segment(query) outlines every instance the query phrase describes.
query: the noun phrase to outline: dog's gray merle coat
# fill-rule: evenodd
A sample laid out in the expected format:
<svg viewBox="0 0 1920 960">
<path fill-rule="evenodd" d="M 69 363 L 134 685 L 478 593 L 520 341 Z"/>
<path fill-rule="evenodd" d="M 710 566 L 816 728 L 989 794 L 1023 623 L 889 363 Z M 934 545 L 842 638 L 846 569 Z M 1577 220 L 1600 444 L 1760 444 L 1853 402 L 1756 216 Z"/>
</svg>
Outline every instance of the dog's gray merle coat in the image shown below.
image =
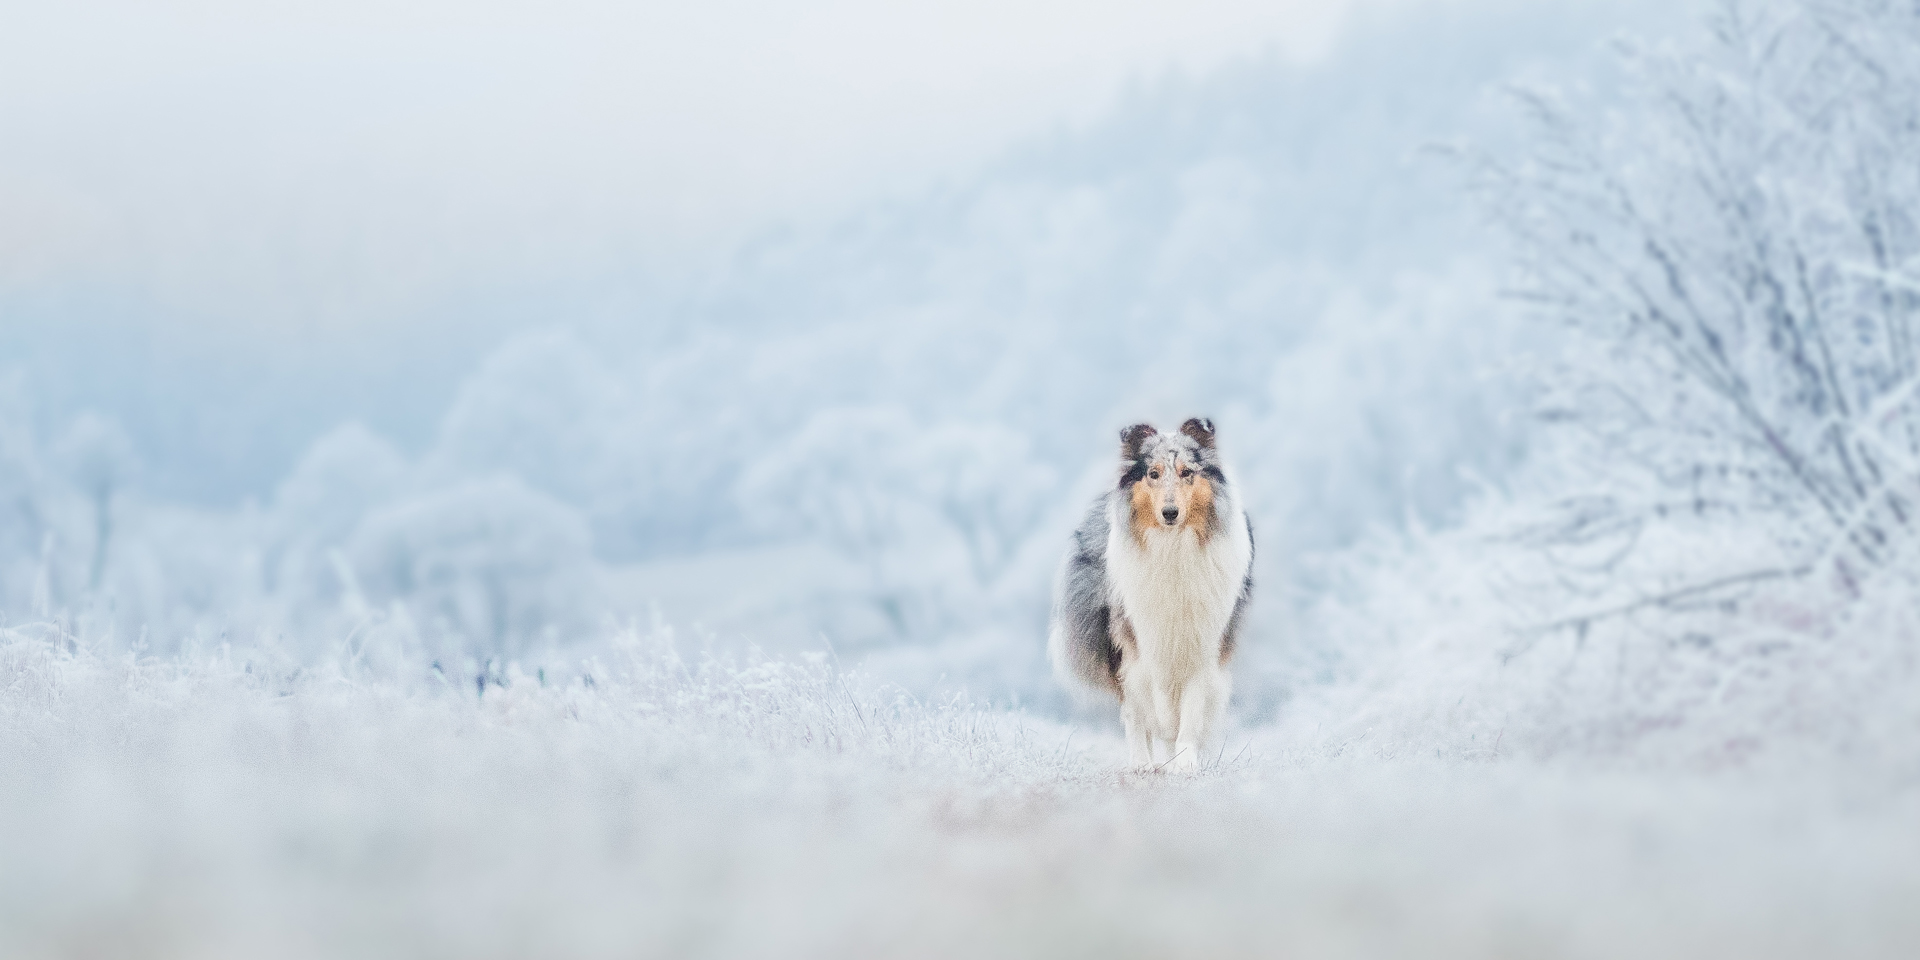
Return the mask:
<svg viewBox="0 0 1920 960">
<path fill-rule="evenodd" d="M 1222 502 L 1235 497 L 1213 440 L 1212 422 L 1197 418 L 1186 422 L 1179 433 L 1162 434 L 1143 424 L 1123 430 L 1118 484 L 1097 498 L 1074 533 L 1072 547 L 1059 577 L 1053 612 L 1053 654 L 1056 670 L 1086 686 L 1122 697 L 1120 674 L 1124 644 L 1131 630 L 1108 573 L 1108 552 L 1114 518 L 1132 516 L 1131 489 L 1157 464 L 1166 465 L 1182 458 L 1195 466 L 1214 488 L 1213 516 L 1203 519 L 1217 530 L 1224 514 L 1240 513 L 1248 536 L 1249 563 L 1218 651 L 1223 663 L 1232 656 L 1252 593 L 1252 525 L 1241 510 L 1221 510 Z"/>
</svg>

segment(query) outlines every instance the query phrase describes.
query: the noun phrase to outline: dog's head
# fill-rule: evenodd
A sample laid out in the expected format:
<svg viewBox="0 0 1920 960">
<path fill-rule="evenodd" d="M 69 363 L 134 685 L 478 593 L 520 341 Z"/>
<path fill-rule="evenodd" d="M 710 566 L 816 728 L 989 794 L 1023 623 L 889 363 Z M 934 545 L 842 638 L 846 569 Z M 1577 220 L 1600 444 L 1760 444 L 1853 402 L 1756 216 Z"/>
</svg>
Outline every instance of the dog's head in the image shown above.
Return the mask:
<svg viewBox="0 0 1920 960">
<path fill-rule="evenodd" d="M 1213 500 L 1223 491 L 1225 480 L 1218 455 L 1212 421 L 1196 417 L 1185 422 L 1177 433 L 1163 434 L 1144 422 L 1121 431 L 1120 489 L 1127 494 L 1132 506 L 1132 527 L 1138 536 L 1152 530 L 1195 529 L 1204 542 L 1218 522 Z"/>
</svg>

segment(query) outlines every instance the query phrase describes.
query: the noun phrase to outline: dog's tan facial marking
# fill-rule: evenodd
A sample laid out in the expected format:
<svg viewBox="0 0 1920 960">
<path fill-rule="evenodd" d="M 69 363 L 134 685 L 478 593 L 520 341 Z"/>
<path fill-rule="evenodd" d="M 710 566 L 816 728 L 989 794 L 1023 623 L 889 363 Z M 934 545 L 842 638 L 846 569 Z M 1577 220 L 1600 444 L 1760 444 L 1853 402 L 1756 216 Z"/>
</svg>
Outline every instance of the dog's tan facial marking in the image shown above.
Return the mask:
<svg viewBox="0 0 1920 960">
<path fill-rule="evenodd" d="M 1148 531 L 1159 525 L 1159 500 L 1156 481 L 1152 479 L 1142 479 L 1133 484 L 1131 494 L 1132 513 L 1130 527 L 1137 542 L 1144 546 Z"/>
<path fill-rule="evenodd" d="M 1189 473 L 1182 486 L 1185 493 L 1185 503 L 1182 509 L 1185 527 L 1195 532 L 1201 544 L 1206 544 L 1212 535 L 1215 524 L 1214 493 L 1212 482 L 1205 476 L 1195 471 Z"/>
</svg>

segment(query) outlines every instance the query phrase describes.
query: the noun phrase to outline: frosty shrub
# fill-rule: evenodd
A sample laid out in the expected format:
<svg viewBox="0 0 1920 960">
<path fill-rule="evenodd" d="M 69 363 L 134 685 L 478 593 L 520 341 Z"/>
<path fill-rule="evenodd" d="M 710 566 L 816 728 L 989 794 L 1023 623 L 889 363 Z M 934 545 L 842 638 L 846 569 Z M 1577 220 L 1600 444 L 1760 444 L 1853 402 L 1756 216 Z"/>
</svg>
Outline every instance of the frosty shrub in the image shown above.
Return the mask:
<svg viewBox="0 0 1920 960">
<path fill-rule="evenodd" d="M 753 465 L 736 489 L 742 509 L 770 532 L 802 533 L 819 538 L 861 572 L 864 581 L 851 598 L 826 598 L 827 607 L 852 605 L 869 614 L 869 627 L 832 609 L 822 610 L 824 624 L 852 641 L 933 640 L 970 626 L 982 616 L 985 598 L 1008 568 L 1058 485 L 1055 472 L 1034 456 L 1027 438 L 1006 427 L 988 424 L 919 424 L 905 410 L 889 407 L 836 408 L 816 414 L 801 430 Z"/>
<path fill-rule="evenodd" d="M 128 483 L 137 468 L 137 459 L 131 440 L 117 422 L 95 413 L 85 413 L 74 420 L 54 450 L 55 459 L 78 490 L 86 497 L 92 508 L 94 533 L 88 579 L 89 589 L 96 589 L 101 585 L 114 533 L 114 498 Z"/>
<path fill-rule="evenodd" d="M 1642 494 L 1586 501 L 1579 531 L 1675 513 L 1766 525 L 1793 571 L 1825 569 L 1850 590 L 1867 569 L 1886 565 L 1909 535 L 1920 499 L 1920 363 L 1912 329 L 1920 300 L 1920 120 L 1920 10 L 1884 0 L 1723 3 L 1712 23 L 1715 44 L 1705 54 L 1639 51 L 1628 59 L 1637 91 L 1624 109 L 1597 115 L 1539 94 L 1528 98 L 1540 134 L 1530 163 L 1494 174 L 1501 210 L 1517 237 L 1530 288 L 1544 312 L 1569 324 L 1581 339 L 1560 377 L 1553 412 L 1589 430 L 1606 456 L 1644 472 Z"/>
<path fill-rule="evenodd" d="M 685 504 L 661 495 L 656 476 L 670 473 L 676 462 L 694 454 L 683 445 L 665 443 L 637 428 L 627 390 L 586 346 L 564 331 L 515 337 L 494 350 L 462 386 L 446 416 L 425 466 L 436 479 L 498 474 L 513 474 L 541 493 L 579 507 L 593 527 L 596 543 L 621 555 L 646 551 L 653 532 Z"/>
<path fill-rule="evenodd" d="M 0 379 L 0 608 L 30 605 L 37 559 L 49 525 L 44 503 L 46 483 L 40 463 L 39 452 L 15 384 Z"/>
<path fill-rule="evenodd" d="M 300 619 L 337 604 L 347 586 L 342 580 L 338 554 L 367 513 L 401 495 L 409 478 L 409 464 L 390 442 L 357 424 L 346 424 L 317 439 L 276 491 L 268 528 L 263 574 L 266 588 L 287 600 Z"/>
<path fill-rule="evenodd" d="M 345 551 L 369 604 L 403 603 L 414 621 L 440 641 L 475 656 L 513 657 L 551 633 L 562 637 L 578 630 L 595 609 L 590 532 L 578 513 L 510 478 L 473 481 L 385 506 L 371 513 L 357 529 Z"/>
<path fill-rule="evenodd" d="M 116 423 L 93 413 L 76 418 L 59 441 L 49 447 L 33 428 L 33 404 L 18 377 L 0 376 L 0 625 L 43 617 L 66 607 L 90 602 L 99 591 L 116 529 L 116 500 L 137 464 L 130 441 Z"/>
</svg>

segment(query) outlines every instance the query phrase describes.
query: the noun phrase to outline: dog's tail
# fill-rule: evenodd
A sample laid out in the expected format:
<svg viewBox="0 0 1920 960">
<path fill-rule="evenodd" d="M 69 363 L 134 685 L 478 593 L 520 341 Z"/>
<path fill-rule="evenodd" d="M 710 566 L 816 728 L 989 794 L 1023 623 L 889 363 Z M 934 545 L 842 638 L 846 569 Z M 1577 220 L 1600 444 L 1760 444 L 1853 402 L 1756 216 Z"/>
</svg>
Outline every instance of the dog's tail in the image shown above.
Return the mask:
<svg viewBox="0 0 1920 960">
<path fill-rule="evenodd" d="M 1110 641 L 1090 642 L 1090 638 L 1075 636 L 1067 624 L 1056 618 L 1050 626 L 1048 641 L 1048 652 L 1055 676 L 1074 695 L 1074 699 L 1083 703 L 1119 697 L 1120 689 L 1117 676 L 1110 664 L 1110 659 L 1100 647 L 1111 648 Z"/>
<path fill-rule="evenodd" d="M 1075 547 L 1062 567 L 1056 579 L 1048 639 L 1048 654 L 1057 678 L 1082 698 L 1120 695 L 1117 672 L 1119 657 L 1111 635 L 1111 606 L 1105 568 L 1106 519 L 1103 511 L 1096 507 L 1075 537 Z"/>
</svg>

